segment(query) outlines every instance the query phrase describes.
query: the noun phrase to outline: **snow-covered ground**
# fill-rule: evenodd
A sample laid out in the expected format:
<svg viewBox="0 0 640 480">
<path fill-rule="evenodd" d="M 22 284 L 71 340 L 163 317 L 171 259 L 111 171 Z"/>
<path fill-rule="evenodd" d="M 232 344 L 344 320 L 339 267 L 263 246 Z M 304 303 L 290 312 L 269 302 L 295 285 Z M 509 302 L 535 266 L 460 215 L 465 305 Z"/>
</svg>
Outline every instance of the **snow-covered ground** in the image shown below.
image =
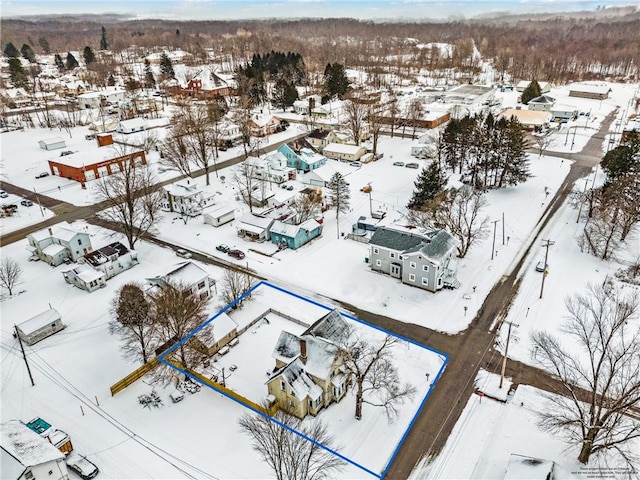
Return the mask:
<svg viewBox="0 0 640 480">
<path fill-rule="evenodd" d="M 24 271 L 19 294 L 0 303 L 3 321 L 0 329 L 2 352 L 1 413 L 3 419 L 42 417 L 71 435 L 75 448 L 98 462 L 104 478 L 183 478 L 188 473 L 201 478 L 265 478 L 272 474 L 251 450 L 249 439 L 240 432 L 236 421 L 247 409 L 206 388 L 176 405 L 169 402 L 167 392 L 160 392 L 166 404 L 162 409 L 147 411 L 138 405 L 137 396 L 152 389 L 143 379 L 112 398 L 108 387 L 136 367 L 121 358 L 117 339 L 108 334 L 109 303 L 118 287 L 127 282 L 156 276 L 178 260 L 173 252 L 142 241 L 136 248 L 141 264 L 109 280 L 106 288 L 89 294 L 65 283 L 59 268 L 27 261 L 26 240 L 2 247 L 2 255 L 18 260 Z M 322 237 L 295 251 L 289 249 L 268 257 L 251 250 L 273 253 L 275 245 L 247 243 L 236 235 L 236 221 L 215 229 L 196 217 L 185 224 L 174 214 L 164 214 L 159 227 L 159 237 L 187 248 L 230 259 L 214 249 L 221 242 L 241 249 L 248 254 L 242 262 L 279 285 L 325 304 L 329 297 L 404 321 L 451 333 L 465 329 L 493 285 L 514 266 L 549 202 L 569 170 L 570 162 L 545 155 L 530 155 L 532 178 L 522 185 L 488 193 L 485 214 L 492 223 L 488 236 L 459 261 L 458 278 L 462 283 L 460 289 L 433 294 L 401 284 L 389 277 L 372 273 L 365 261 L 368 247 L 343 238 L 361 215 L 369 215 L 369 196 L 359 189 L 371 181 L 373 210 L 387 211 L 386 221 L 400 221 L 419 171 L 393 166 L 393 161 L 419 161 L 410 156 L 412 141 L 383 137 L 379 146 L 385 158 L 358 168 L 331 161 L 332 167 L 345 173 L 352 190 L 351 211 L 342 215 L 337 226 L 334 210 L 326 212 Z M 539 406 L 536 394 L 521 387 L 506 405 L 473 397 L 451 440 L 453 452 L 440 455 L 444 463 L 432 478 L 500 478 L 514 444 L 524 445 L 531 438 L 533 449 L 516 452 L 562 462 L 566 472 L 580 471 L 565 458 L 564 445 L 555 438 L 540 436 L 530 416 Z M 619 266 L 612 262 L 602 262 L 580 251 L 576 238 L 584 224 L 575 224 L 577 212 L 564 205 L 541 236 L 553 240 L 543 300 L 538 299 L 540 276 L 534 268 L 544 249 L 535 247 L 524 265 L 522 287 L 508 318 L 521 326 L 513 332 L 509 356 L 531 362 L 528 334 L 532 326 L 557 331 L 564 310 L 562 299 L 568 294 L 581 291 L 586 280 L 600 281 Z M 46 160 L 57 153 L 38 149 L 37 140 L 62 135 L 72 151 L 88 143 L 81 128 L 69 135 L 61 132 L 36 129 L 1 134 L 3 171 L 8 182 L 81 206 L 96 202 L 91 185 L 83 191 L 77 183 L 52 176 L 36 180 L 34 175 L 46 169 Z M 31 387 L 12 332 L 13 325 L 45 310 L 50 304 L 60 312 L 67 329 L 26 350 L 37 386 Z M 568 140 L 577 152 L 588 139 L 586 135 L 616 104 L 624 108 L 634 88 L 614 85 L 611 103 L 575 98 L 577 109 L 587 108 L 580 101 L 594 104 L 586 129 L 580 117 Z M 212 174 L 212 187 L 221 193 L 216 203 L 233 203 L 238 218 L 249 209 L 236 201 L 231 170 L 219 172 L 228 179 L 223 183 Z M 43 219 L 37 206 L 19 208 L 20 217 L 0 220 L 2 234 Z M 395 439 L 384 452 L 351 454 L 380 472 L 399 440 Z M 114 241 L 111 233 L 89 225 L 94 249 Z M 343 478 L 372 478 L 352 465 L 343 474 Z M 639 256 L 637 235 L 628 240 L 628 259 Z M 566 131 L 561 130 L 549 150 L 565 148 Z M 484 430 L 501 441 L 493 442 L 473 436 Z M 217 281 L 222 277 L 219 268 L 203 266 Z M 238 149 L 222 152 L 222 160 L 238 154 Z M 211 314 L 221 306 L 219 300 L 211 301 Z M 491 260 L 494 224 L 496 231 L 495 252 Z M 298 134 L 294 126 L 280 136 Z M 150 154 L 151 166 L 157 165 L 158 157 Z"/>
</svg>

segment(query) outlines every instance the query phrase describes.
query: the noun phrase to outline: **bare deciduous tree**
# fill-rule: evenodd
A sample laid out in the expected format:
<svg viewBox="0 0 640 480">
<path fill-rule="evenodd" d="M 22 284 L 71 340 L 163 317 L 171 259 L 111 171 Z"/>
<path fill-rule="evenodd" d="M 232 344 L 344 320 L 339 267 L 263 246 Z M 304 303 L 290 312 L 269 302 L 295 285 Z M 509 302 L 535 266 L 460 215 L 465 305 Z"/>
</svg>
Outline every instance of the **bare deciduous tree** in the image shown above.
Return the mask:
<svg viewBox="0 0 640 480">
<path fill-rule="evenodd" d="M 409 221 L 423 228 L 444 228 L 459 241 L 458 249 L 458 257 L 463 258 L 474 243 L 487 236 L 488 224 L 488 217 L 481 218 L 481 211 L 486 202 L 482 192 L 474 190 L 468 187 L 457 189 L 453 188 L 445 191 L 438 195 L 428 204 L 424 210 L 409 210 L 407 217 Z"/>
<path fill-rule="evenodd" d="M 123 162 L 122 170 L 111 175 L 100 178 L 96 183 L 97 197 L 106 203 L 107 208 L 99 214 L 98 218 L 108 222 L 110 227 L 126 236 L 130 248 L 134 249 L 136 242 L 147 233 L 153 233 L 162 201 L 162 196 L 153 174 L 147 166 L 139 163 L 137 158 L 132 158 Z M 126 153 L 118 153 L 119 157 Z"/>
<path fill-rule="evenodd" d="M 252 289 L 255 284 L 255 279 L 248 274 L 237 270 L 227 269 L 223 273 L 222 284 L 221 297 L 225 304 L 230 304 L 238 299 L 247 292 Z M 246 297 L 234 303 L 232 308 L 235 309 L 241 308 Z"/>
<path fill-rule="evenodd" d="M 240 196 L 249 207 L 251 213 L 252 212 L 255 201 L 256 194 L 255 193 L 259 188 L 264 188 L 264 181 L 258 178 L 257 177 L 257 170 L 258 166 L 254 158 L 248 158 L 236 167 L 233 174 L 233 178 L 238 188 Z"/>
<path fill-rule="evenodd" d="M 187 370 L 195 368 L 200 361 L 202 355 L 196 346 L 182 340 L 206 320 L 206 308 L 209 298 L 208 296 L 194 294 L 189 286 L 170 282 L 166 282 L 161 288 L 149 295 L 151 301 L 153 321 L 156 329 L 156 336 L 160 345 L 169 342 L 180 342 L 179 346 L 172 352 L 172 357 L 179 362 L 181 367 Z M 198 339 L 205 344 L 210 341 L 211 330 L 203 329 L 198 334 Z"/>
<path fill-rule="evenodd" d="M 155 327 L 152 321 L 151 312 L 151 304 L 140 284 L 133 282 L 124 285 L 120 288 L 111 303 L 111 311 L 115 318 L 109 324 L 109 332 L 118 335 L 122 342 L 121 348 L 126 358 L 132 358 L 147 363 L 153 351 L 155 343 L 154 338 Z"/>
<path fill-rule="evenodd" d="M 535 138 L 534 142 L 538 148 L 539 154 L 539 159 L 543 155 L 546 150 L 551 144 L 553 139 L 552 136 L 554 131 L 547 129 L 537 134 L 535 134 Z"/>
<path fill-rule="evenodd" d="M 416 389 L 408 383 L 401 384 L 398 372 L 393 363 L 393 347 L 399 344 L 400 339 L 387 334 L 380 344 L 373 344 L 366 340 L 357 337 L 355 330 L 352 330 L 343 345 L 339 345 L 339 356 L 350 377 L 355 383 L 356 402 L 355 407 L 355 418 L 359 421 L 362 417 L 362 407 L 365 403 L 370 405 L 384 408 L 388 419 L 392 421 L 397 415 L 397 407 L 415 395 Z"/>
<path fill-rule="evenodd" d="M 22 269 L 16 261 L 8 257 L 4 257 L 0 263 L 0 285 L 8 290 L 9 295 L 11 296 L 15 287 L 19 283 L 22 273 Z"/>
<path fill-rule="evenodd" d="M 273 470 L 278 480 L 319 480 L 333 478 L 341 471 L 345 462 L 329 450 L 338 450 L 334 443 L 333 437 L 329 434 L 326 425 L 321 421 L 315 418 L 311 423 L 302 421 L 279 410 L 272 419 L 263 415 L 251 414 L 244 414 L 239 421 L 240 428 L 252 438 L 252 447 Z"/>
<path fill-rule="evenodd" d="M 351 134 L 356 145 L 360 144 L 362 134 L 365 127 L 365 123 L 367 116 L 367 105 L 361 102 L 357 99 L 346 101 L 345 100 L 343 109 L 346 115 L 346 124 L 347 128 Z"/>
<path fill-rule="evenodd" d="M 321 198 L 314 195 L 300 194 L 291 202 L 289 206 L 294 213 L 295 211 L 295 223 L 300 224 L 312 218 L 315 218 L 321 210 Z"/>
<path fill-rule="evenodd" d="M 639 299 L 632 294 L 625 295 L 610 283 L 605 281 L 602 285 L 588 285 L 586 293 L 573 295 L 565 300 L 567 315 L 562 331 L 579 351 L 564 348 L 556 337 L 547 332 L 534 332 L 532 336 L 534 355 L 538 362 L 560 380 L 561 385 L 557 395 L 549 395 L 550 407 L 540 413 L 540 425 L 544 430 L 562 434 L 570 444 L 581 449 L 577 459 L 586 465 L 592 455 L 598 456 L 607 452 L 617 452 L 632 466 L 637 465 L 638 457 L 637 452 L 629 451 L 628 441 L 640 438 L 640 423 L 629 416 L 640 402 L 640 330 L 638 326 Z"/>
</svg>

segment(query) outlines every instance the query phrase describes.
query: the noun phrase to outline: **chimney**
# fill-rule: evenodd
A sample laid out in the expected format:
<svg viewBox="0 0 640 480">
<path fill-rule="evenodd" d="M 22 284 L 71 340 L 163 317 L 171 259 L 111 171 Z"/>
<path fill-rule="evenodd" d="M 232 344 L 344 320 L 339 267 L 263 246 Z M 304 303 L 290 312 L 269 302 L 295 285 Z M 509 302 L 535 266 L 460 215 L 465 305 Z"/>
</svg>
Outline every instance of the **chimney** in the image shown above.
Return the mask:
<svg viewBox="0 0 640 480">
<path fill-rule="evenodd" d="M 302 338 L 300 338 L 300 358 L 302 362 L 302 363 L 306 365 L 307 357 L 306 340 Z"/>
<path fill-rule="evenodd" d="M 53 232 L 51 227 L 49 227 L 48 230 L 50 236 L 53 236 Z"/>
</svg>

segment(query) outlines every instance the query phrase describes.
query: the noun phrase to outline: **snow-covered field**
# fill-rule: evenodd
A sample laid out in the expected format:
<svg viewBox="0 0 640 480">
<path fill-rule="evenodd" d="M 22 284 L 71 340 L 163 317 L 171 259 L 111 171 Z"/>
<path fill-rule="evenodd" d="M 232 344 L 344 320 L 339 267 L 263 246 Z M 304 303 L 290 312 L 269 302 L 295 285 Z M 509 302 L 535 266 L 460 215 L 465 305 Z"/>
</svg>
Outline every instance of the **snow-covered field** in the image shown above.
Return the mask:
<svg viewBox="0 0 640 480">
<path fill-rule="evenodd" d="M 166 405 L 158 410 L 145 410 L 137 404 L 137 396 L 152 389 L 143 379 L 112 398 L 108 387 L 136 367 L 121 357 L 117 339 L 108 334 L 109 303 L 119 285 L 159 274 L 178 259 L 173 252 L 142 241 L 136 248 L 141 264 L 111 279 L 105 288 L 89 294 L 65 283 L 59 268 L 27 261 L 26 240 L 2 247 L 1 255 L 19 260 L 24 272 L 19 295 L 1 302 L 1 419 L 42 417 L 71 435 L 75 448 L 95 460 L 105 478 L 183 478 L 189 474 L 201 478 L 266 478 L 272 474 L 251 450 L 249 439 L 240 432 L 236 421 L 247 409 L 206 388 L 178 404 L 170 403 L 166 392 L 161 392 Z M 163 214 L 158 237 L 188 248 L 229 259 L 214 248 L 222 242 L 247 252 L 243 263 L 282 287 L 325 304 L 331 298 L 404 321 L 451 333 L 462 331 L 475 315 L 492 286 L 513 267 L 570 167 L 570 162 L 547 155 L 530 154 L 532 178 L 522 185 L 488 193 L 485 214 L 492 223 L 488 237 L 473 247 L 457 267 L 461 288 L 433 294 L 401 284 L 389 277 L 372 273 L 365 261 L 367 245 L 343 239 L 360 216 L 369 214 L 369 196 L 359 189 L 371 182 L 373 210 L 386 210 L 386 220 L 400 222 L 418 171 L 392 165 L 394 161 L 421 161 L 410 156 L 412 141 L 385 137 L 378 144 L 385 158 L 358 168 L 331 161 L 332 167 L 343 172 L 352 188 L 351 211 L 342 215 L 337 226 L 334 211 L 325 212 L 323 236 L 298 250 L 285 250 L 268 258 L 249 249 L 272 253 L 276 247 L 269 243 L 251 244 L 236 236 L 236 221 L 215 229 L 196 217 L 185 224 L 173 214 Z M 429 471 L 430 478 L 500 478 L 514 444 L 528 447 L 516 452 L 557 461 L 569 475 L 579 468 L 569 462 L 573 455 L 556 439 L 538 433 L 531 416 L 539 406 L 536 393 L 521 386 L 507 405 L 473 397 L 450 440 L 452 451 L 442 454 Z M 543 300 L 539 298 L 540 274 L 533 269 L 544 250 L 538 245 L 525 262 L 519 296 L 515 300 L 508 318 L 521 326 L 513 333 L 509 356 L 532 363 L 528 334 L 533 326 L 558 331 L 565 295 L 582 291 L 586 280 L 601 281 L 620 266 L 614 262 L 604 262 L 580 251 L 576 239 L 584 225 L 576 222 L 577 212 L 564 205 L 541 236 L 553 240 Z M 47 169 L 46 160 L 57 153 L 38 149 L 37 140 L 63 135 L 70 150 L 82 149 L 86 128 L 73 130 L 71 137 L 63 132 L 36 129 L 1 134 L 3 171 L 6 181 L 80 206 L 96 202 L 91 185 L 85 191 L 75 182 L 52 176 L 36 180 L 34 175 Z M 611 101 L 571 99 L 576 108 L 592 112 L 559 132 L 548 150 L 579 151 L 604 116 L 618 104 L 623 114 L 634 86 L 614 85 Z M 37 386 L 31 386 L 15 340 L 11 336 L 13 325 L 45 310 L 49 304 L 59 311 L 68 328 L 26 350 Z M 407 424 L 406 418 L 392 435 L 386 429 L 386 421 L 376 422 L 376 433 L 360 433 L 360 438 L 394 438 L 379 449 L 349 452 L 360 463 L 379 472 L 386 464 Z M 43 220 L 37 205 L 19 208 L 19 217 L 0 219 L 2 234 Z M 212 175 L 212 188 L 221 193 L 217 202 L 234 204 L 237 219 L 249 209 L 236 201 L 232 181 L 223 183 Z M 111 233 L 89 225 L 94 249 L 114 241 Z M 635 259 L 640 253 L 638 237 L 634 234 L 627 243 L 626 259 Z M 372 478 L 352 465 L 343 474 L 343 478 Z M 216 281 L 222 277 L 219 268 L 203 266 Z M 222 152 L 222 160 L 239 154 L 239 149 Z M 218 310 L 220 301 L 211 301 L 210 314 Z M 150 162 L 155 169 L 159 158 L 152 152 Z M 298 134 L 294 126 L 279 136 Z M 497 231 L 492 261 L 493 225 Z M 331 417 L 332 424 L 341 425 L 340 419 Z M 220 172 L 231 180 L 230 170 Z M 344 442 L 351 443 L 348 428 Z M 160 178 L 171 178 L 167 171 Z"/>
</svg>

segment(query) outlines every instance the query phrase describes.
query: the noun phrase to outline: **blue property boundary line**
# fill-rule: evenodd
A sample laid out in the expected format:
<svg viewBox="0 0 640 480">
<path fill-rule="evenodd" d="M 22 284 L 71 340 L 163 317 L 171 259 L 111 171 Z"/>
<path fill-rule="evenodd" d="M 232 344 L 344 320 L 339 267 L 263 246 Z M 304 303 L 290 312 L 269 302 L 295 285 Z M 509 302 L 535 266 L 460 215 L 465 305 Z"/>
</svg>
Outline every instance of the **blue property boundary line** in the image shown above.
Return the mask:
<svg viewBox="0 0 640 480">
<path fill-rule="evenodd" d="M 388 462 L 383 469 L 382 474 L 378 474 L 364 466 L 359 464 L 336 451 L 318 442 L 285 424 L 246 404 L 211 385 L 205 384 L 205 386 L 286 429 L 358 468 L 379 479 L 384 478 L 417 419 L 420 412 L 442 374 L 449 360 L 449 355 L 382 328 L 371 324 L 344 312 L 339 312 L 345 317 L 360 324 L 379 331 L 439 355 L 444 361 L 421 402 Z M 197 377 L 165 360 L 165 357 L 174 351 L 221 315 L 252 294 L 255 290 L 264 285 L 275 290 L 329 311 L 333 309 L 314 300 L 305 297 L 265 281 L 260 281 L 253 287 L 221 310 L 159 356 L 158 360 L 165 365 L 202 384 Z"/>
</svg>

